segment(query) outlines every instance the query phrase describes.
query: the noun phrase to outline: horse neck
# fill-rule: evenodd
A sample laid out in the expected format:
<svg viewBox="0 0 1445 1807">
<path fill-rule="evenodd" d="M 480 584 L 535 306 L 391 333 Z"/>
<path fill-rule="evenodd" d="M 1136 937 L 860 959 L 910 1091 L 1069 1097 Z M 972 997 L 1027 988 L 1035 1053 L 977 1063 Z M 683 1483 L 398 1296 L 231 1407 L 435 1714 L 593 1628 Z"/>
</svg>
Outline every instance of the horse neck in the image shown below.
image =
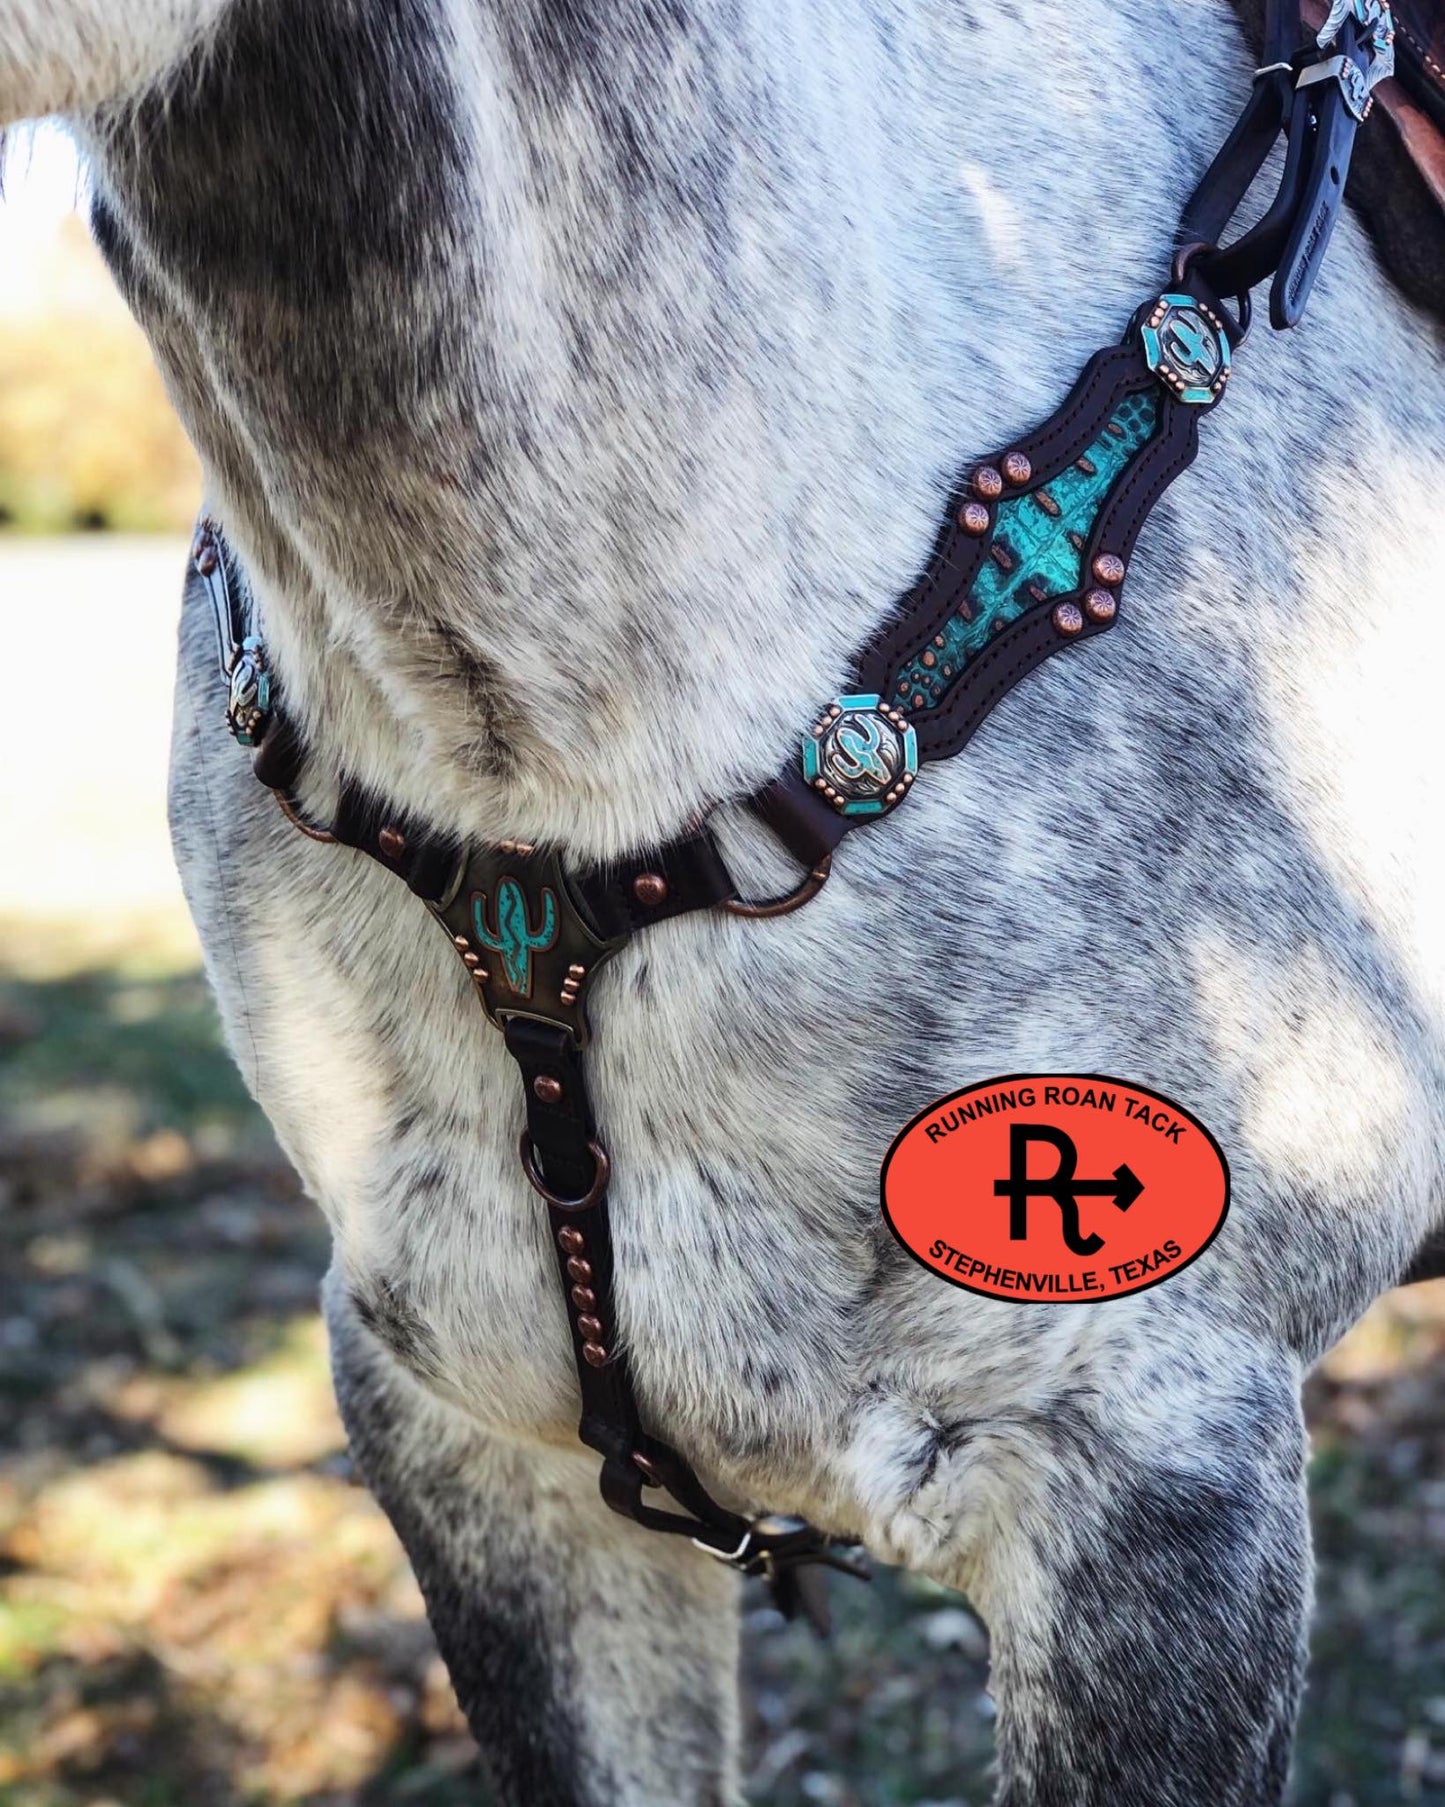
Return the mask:
<svg viewBox="0 0 1445 1807">
<path fill-rule="evenodd" d="M 204 458 L 215 507 L 247 560 L 289 696 L 317 749 L 397 800 L 476 833 L 556 835 L 593 854 L 635 845 L 767 777 L 924 559 L 959 464 L 1045 414 L 1156 279 L 1171 217 L 1248 73 L 1219 9 L 1139 0 L 1144 11 L 1187 19 L 1189 35 L 1156 34 L 1151 68 L 1138 69 L 1134 20 L 1094 0 L 1070 8 L 1067 40 L 1051 0 L 970 20 L 958 6 L 745 0 L 568 9 L 565 28 L 545 5 L 374 4 L 365 15 L 332 0 L 308 9 L 238 8 L 187 80 L 95 132 L 98 228 Z M 1134 70 L 1136 87 L 1099 82 L 1108 68 Z"/>
</svg>

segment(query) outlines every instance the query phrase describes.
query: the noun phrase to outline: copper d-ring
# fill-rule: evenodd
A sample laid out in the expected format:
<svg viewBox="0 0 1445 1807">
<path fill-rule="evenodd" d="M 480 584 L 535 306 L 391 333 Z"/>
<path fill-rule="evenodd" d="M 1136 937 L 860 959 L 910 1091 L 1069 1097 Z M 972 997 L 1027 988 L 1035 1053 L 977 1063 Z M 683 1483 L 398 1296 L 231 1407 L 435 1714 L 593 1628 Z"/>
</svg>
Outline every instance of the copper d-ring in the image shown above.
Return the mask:
<svg viewBox="0 0 1445 1807">
<path fill-rule="evenodd" d="M 525 1130 L 521 1134 L 519 1149 L 523 1170 L 532 1187 L 550 1206 L 563 1211 L 580 1211 L 594 1205 L 606 1190 L 610 1176 L 610 1161 L 604 1148 L 594 1139 L 587 1144 L 594 1161 L 594 1173 L 591 1185 L 585 1194 L 576 1198 L 560 1197 L 547 1186 L 537 1166 L 534 1144 L 530 1132 Z"/>
<path fill-rule="evenodd" d="M 306 820 L 295 803 L 287 792 L 277 789 L 272 793 L 282 813 L 290 823 L 311 840 L 331 845 L 336 839 L 335 834 Z"/>
<path fill-rule="evenodd" d="M 813 867 L 801 884 L 792 893 L 770 900 L 750 901 L 737 898 L 723 900 L 719 906 L 724 911 L 744 918 L 757 919 L 783 916 L 801 907 L 817 895 L 829 877 L 832 858 L 830 853 Z"/>
</svg>

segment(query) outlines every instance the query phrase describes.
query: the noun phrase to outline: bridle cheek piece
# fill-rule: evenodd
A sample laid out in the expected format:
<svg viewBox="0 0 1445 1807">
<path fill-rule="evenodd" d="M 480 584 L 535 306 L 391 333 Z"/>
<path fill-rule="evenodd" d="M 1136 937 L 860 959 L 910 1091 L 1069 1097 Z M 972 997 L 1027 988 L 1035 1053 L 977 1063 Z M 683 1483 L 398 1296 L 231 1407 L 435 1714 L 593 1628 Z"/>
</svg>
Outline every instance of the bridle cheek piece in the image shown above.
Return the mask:
<svg viewBox="0 0 1445 1807">
<path fill-rule="evenodd" d="M 925 764 L 960 752 L 999 700 L 1049 655 L 1114 627 L 1132 550 L 1155 502 L 1196 456 L 1200 419 L 1220 402 L 1249 326 L 1249 289 L 1271 277 L 1271 323 L 1282 328 L 1299 319 L 1337 216 L 1354 134 L 1393 58 L 1391 13 L 1381 0 L 1337 0 L 1317 45 L 1298 52 L 1299 2 L 1267 6 L 1265 57 L 1240 120 L 1183 211 L 1170 287 L 1139 309 L 1121 342 L 1092 356 L 1062 407 L 1029 438 L 978 464 L 958 488 L 921 580 L 858 658 L 849 691 L 824 707 L 803 735 L 800 758 L 747 801 L 801 863 L 806 875 L 788 896 L 755 902 L 740 899 L 705 822 L 669 844 L 605 866 L 570 867 L 558 849 L 518 841 L 466 845 L 393 808 L 343 773 L 333 820 L 309 821 L 294 798 L 308 752 L 287 715 L 261 639 L 245 630 L 242 577 L 218 528 L 203 522 L 192 557 L 215 608 L 231 733 L 254 752 L 255 771 L 303 833 L 363 851 L 406 883 L 442 925 L 485 1015 L 501 1032 L 524 1085 L 521 1169 L 544 1205 L 571 1330 L 582 1403 L 579 1437 L 602 1457 L 601 1488 L 608 1505 L 647 1528 L 684 1536 L 733 1569 L 769 1577 L 783 1610 L 822 1611 L 805 1564 L 863 1572 L 855 1547 L 791 1518 L 742 1516 L 711 1498 L 684 1457 L 644 1429 L 616 1314 L 608 1194 L 612 1166 L 593 1114 L 582 1056 L 592 1037 L 587 995 L 603 964 L 650 924 L 706 908 L 761 919 L 799 909 L 822 889 L 843 836 L 901 806 Z M 1289 140 L 1280 192 L 1261 220 L 1227 249 L 1217 241 L 1282 130 Z M 647 1502 L 644 1491 L 667 1493 L 676 1510 Z"/>
</svg>

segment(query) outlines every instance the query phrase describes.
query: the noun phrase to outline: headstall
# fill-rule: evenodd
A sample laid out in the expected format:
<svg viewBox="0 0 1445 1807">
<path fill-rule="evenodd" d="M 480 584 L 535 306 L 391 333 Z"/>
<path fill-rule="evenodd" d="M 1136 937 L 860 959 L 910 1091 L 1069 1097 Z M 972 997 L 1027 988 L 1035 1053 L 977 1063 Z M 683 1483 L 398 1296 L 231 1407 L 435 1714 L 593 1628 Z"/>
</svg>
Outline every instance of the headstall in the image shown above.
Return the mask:
<svg viewBox="0 0 1445 1807">
<path fill-rule="evenodd" d="M 1336 0 L 1317 41 L 1300 50 L 1299 0 L 1269 0 L 1265 54 L 1240 120 L 1184 209 L 1169 288 L 1139 309 L 1121 342 L 1094 355 L 1061 408 L 1030 438 L 977 465 L 958 489 L 922 579 L 858 659 L 849 691 L 824 707 L 805 733 L 797 760 L 748 801 L 807 872 L 790 896 L 763 903 L 740 900 L 706 824 L 667 845 L 610 865 L 574 869 L 557 850 L 516 841 L 463 846 L 341 775 L 333 821 L 309 823 L 294 797 L 308 751 L 287 715 L 261 640 L 246 630 L 243 581 L 218 527 L 203 522 L 192 555 L 216 611 L 231 730 L 292 821 L 311 837 L 361 850 L 402 879 L 435 915 L 520 1072 L 526 1104 L 519 1163 L 546 1208 L 583 1399 L 579 1438 L 602 1457 L 601 1492 L 610 1507 L 651 1530 L 683 1535 L 739 1572 L 767 1575 L 785 1612 L 814 1602 L 802 1566 L 819 1562 L 859 1573 L 854 1547 L 793 1518 L 743 1516 L 712 1499 L 685 1457 L 643 1427 L 616 1315 L 608 1195 L 612 1166 L 589 1100 L 584 1063 L 590 986 L 605 962 L 647 925 L 702 908 L 761 918 L 798 909 L 822 887 L 842 837 L 900 806 L 925 763 L 960 752 L 997 702 L 1050 653 L 1085 642 L 1115 625 L 1131 552 L 1155 502 L 1196 455 L 1200 419 L 1219 402 L 1250 324 L 1249 290 L 1269 277 L 1271 324 L 1293 326 L 1304 308 L 1340 208 L 1354 136 L 1393 60 L 1392 14 L 1382 0 Z M 1288 139 L 1280 188 L 1263 217 L 1227 248 L 1218 242 L 1282 130 Z"/>
</svg>

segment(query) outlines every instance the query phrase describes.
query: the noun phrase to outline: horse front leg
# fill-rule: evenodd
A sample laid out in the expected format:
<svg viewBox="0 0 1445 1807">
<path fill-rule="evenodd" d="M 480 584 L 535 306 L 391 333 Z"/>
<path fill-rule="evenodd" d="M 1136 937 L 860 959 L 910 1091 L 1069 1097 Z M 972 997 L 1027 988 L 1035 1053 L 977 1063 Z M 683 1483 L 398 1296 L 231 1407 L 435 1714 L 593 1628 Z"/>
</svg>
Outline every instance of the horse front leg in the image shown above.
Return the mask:
<svg viewBox="0 0 1445 1807">
<path fill-rule="evenodd" d="M 326 1291 L 334 1376 L 354 1459 L 396 1530 L 415 1571 L 443 1657 L 502 1807 L 734 1807 L 738 1795 L 737 1577 L 681 1539 L 644 1532 L 606 1509 L 597 1492 L 597 1459 L 579 1445 L 574 1453 L 492 1437 L 428 1395 L 360 1323 L 334 1276 Z"/>
<path fill-rule="evenodd" d="M 1071 1412 L 1035 1445 L 987 1539 L 971 1591 L 992 1626 L 1001 1766 L 999 1807 L 1275 1807 L 1282 1797 L 1302 1680 L 1312 1579 L 1297 1378 L 1283 1357 L 1197 1395 L 1180 1373 L 1154 1397 L 1138 1396 L 1103 1423 L 1092 1408 Z"/>
</svg>

